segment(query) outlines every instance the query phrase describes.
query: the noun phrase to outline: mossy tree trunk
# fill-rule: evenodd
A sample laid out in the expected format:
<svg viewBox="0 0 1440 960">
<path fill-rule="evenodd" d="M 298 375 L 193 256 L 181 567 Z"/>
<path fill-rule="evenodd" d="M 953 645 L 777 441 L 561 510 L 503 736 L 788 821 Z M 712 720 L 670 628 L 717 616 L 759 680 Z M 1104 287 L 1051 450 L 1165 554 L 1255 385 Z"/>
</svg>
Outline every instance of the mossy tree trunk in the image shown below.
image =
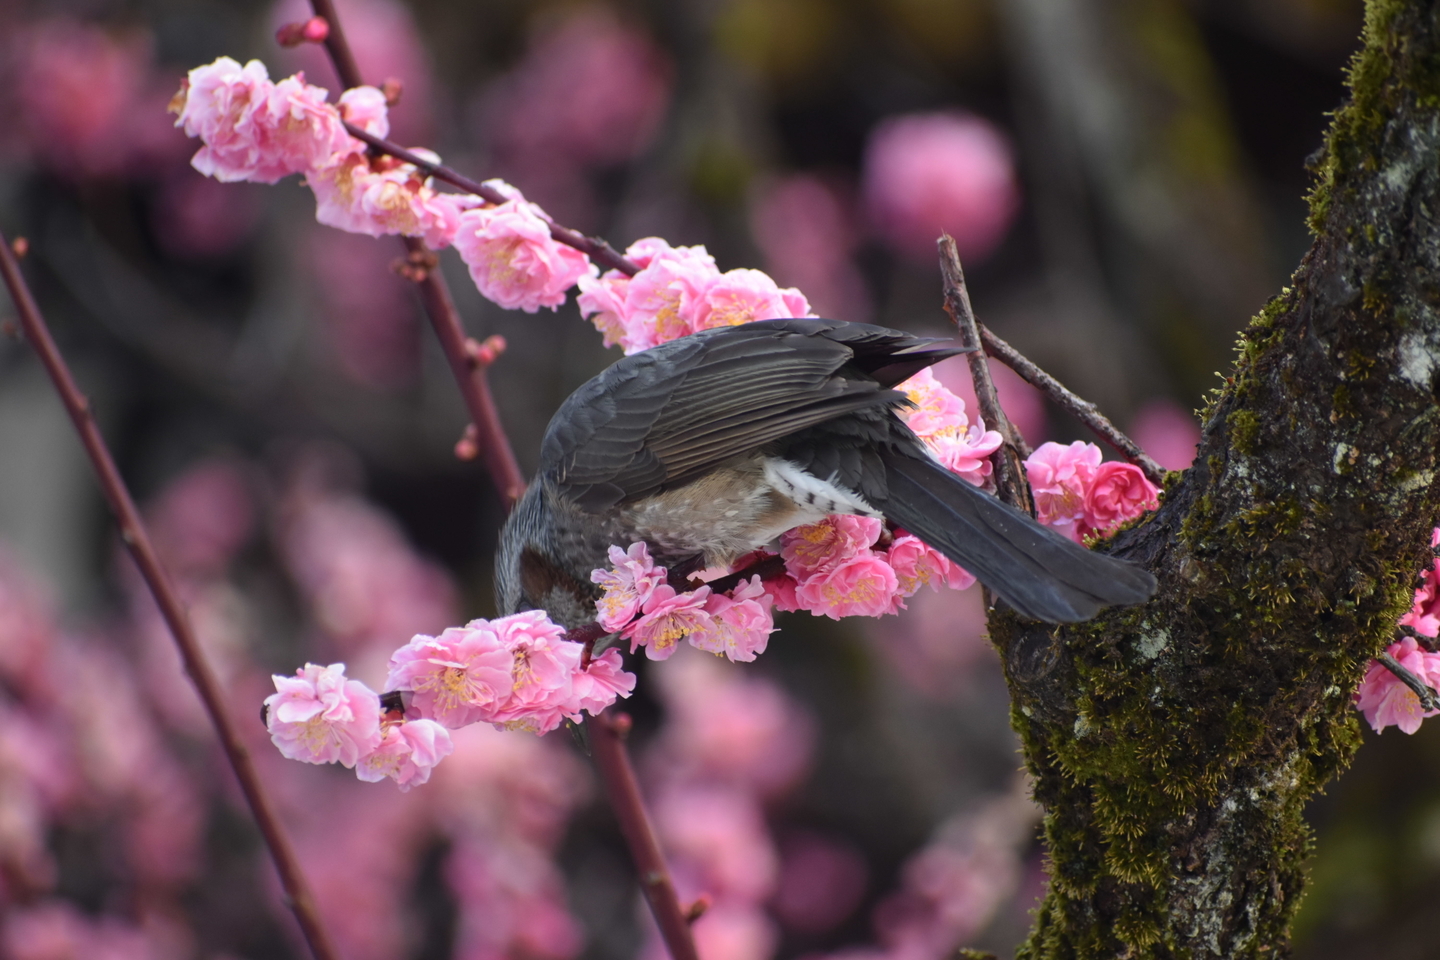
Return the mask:
<svg viewBox="0 0 1440 960">
<path fill-rule="evenodd" d="M 1060 629 L 997 617 L 991 626 L 1013 692 L 1013 717 L 1043 807 L 1054 876 L 1022 958 L 1271 957 L 1288 953 L 1288 927 L 1300 897 L 1309 836 L 1301 811 L 1314 792 L 1347 764 L 1360 739 L 1351 698 L 1367 662 L 1394 638 L 1396 619 L 1407 609 L 1440 504 L 1440 0 L 1370 0 L 1363 48 L 1351 68 L 1351 99 L 1335 117 L 1311 202 L 1315 243 L 1291 281 L 1246 330 L 1235 369 L 1210 405 L 1196 466 L 1169 485 L 1163 508 L 1113 542 L 1115 553 L 1146 564 L 1161 580 L 1157 598 L 1145 607 L 1112 610 L 1095 622 Z"/>
</svg>

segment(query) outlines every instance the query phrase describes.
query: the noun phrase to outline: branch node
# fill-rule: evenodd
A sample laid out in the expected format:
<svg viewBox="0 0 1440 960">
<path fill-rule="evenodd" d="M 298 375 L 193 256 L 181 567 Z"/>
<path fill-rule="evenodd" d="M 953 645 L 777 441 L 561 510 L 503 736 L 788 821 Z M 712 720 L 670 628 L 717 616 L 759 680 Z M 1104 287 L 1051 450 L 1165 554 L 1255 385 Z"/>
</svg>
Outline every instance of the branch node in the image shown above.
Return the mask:
<svg viewBox="0 0 1440 960">
<path fill-rule="evenodd" d="M 507 343 L 502 335 L 491 335 L 481 342 L 469 337 L 464 342 L 464 351 L 472 369 L 483 369 L 492 364 L 506 349 Z"/>
<path fill-rule="evenodd" d="M 7 318 L 2 322 L 0 322 L 0 333 L 14 340 L 19 341 L 22 339 L 21 332 L 19 327 L 14 320 Z"/>
<path fill-rule="evenodd" d="M 466 426 L 464 433 L 454 446 L 454 456 L 461 461 L 472 461 L 478 457 L 480 451 L 477 426 L 472 422 Z"/>
<path fill-rule="evenodd" d="M 29 253 L 29 242 L 27 238 L 23 236 L 16 236 L 11 243 L 11 248 L 16 258 L 22 259 Z"/>
<path fill-rule="evenodd" d="M 391 264 L 391 270 L 400 276 L 417 284 L 426 282 L 433 272 L 438 268 L 439 262 L 438 256 L 434 252 L 422 249 L 411 249 L 405 257 L 394 260 Z"/>
<path fill-rule="evenodd" d="M 686 922 L 693 925 L 698 920 L 706 913 L 712 904 L 712 898 L 707 894 L 702 893 L 690 905 L 685 911 L 685 918 Z"/>
<path fill-rule="evenodd" d="M 627 739 L 633 727 L 633 721 L 630 715 L 626 713 L 617 713 L 609 719 L 611 729 L 617 738 L 623 740 Z"/>
<path fill-rule="evenodd" d="M 330 24 L 324 17 L 314 16 L 305 21 L 284 24 L 277 30 L 275 35 L 278 45 L 287 48 L 293 48 L 305 43 L 324 43 L 330 35 Z"/>
<path fill-rule="evenodd" d="M 403 84 L 401 80 L 395 77 L 387 77 L 380 88 L 388 107 L 394 108 L 400 101 L 403 91 Z"/>
</svg>

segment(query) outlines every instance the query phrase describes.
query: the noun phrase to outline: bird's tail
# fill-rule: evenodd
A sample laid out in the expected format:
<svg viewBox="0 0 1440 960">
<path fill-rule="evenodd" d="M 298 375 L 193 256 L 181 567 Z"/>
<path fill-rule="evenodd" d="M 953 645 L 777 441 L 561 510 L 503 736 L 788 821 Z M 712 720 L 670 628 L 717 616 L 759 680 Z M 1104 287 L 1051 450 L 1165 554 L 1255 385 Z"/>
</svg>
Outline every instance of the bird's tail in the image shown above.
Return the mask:
<svg viewBox="0 0 1440 960">
<path fill-rule="evenodd" d="M 1031 618 L 1053 622 L 1077 622 L 1091 618 L 1105 605 L 1141 603 L 1153 595 L 1157 585 L 1153 575 L 1135 565 L 1089 550 L 1038 524 L 1032 518 L 970 485 L 936 463 L 891 448 L 883 452 L 889 496 L 883 510 L 886 516 L 963 567 L 1020 613 Z"/>
</svg>

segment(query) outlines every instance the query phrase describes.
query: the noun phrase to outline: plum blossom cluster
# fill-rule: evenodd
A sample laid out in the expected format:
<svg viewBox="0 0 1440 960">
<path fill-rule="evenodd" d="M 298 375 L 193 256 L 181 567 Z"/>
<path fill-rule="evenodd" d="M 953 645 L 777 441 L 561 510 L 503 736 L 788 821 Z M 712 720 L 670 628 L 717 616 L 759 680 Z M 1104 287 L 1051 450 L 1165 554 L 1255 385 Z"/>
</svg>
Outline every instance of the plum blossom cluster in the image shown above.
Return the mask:
<svg viewBox="0 0 1440 960">
<path fill-rule="evenodd" d="M 1386 653 L 1401 666 L 1433 690 L 1440 690 L 1440 652 L 1436 652 L 1434 640 L 1440 636 L 1440 526 L 1432 531 L 1431 546 L 1438 554 L 1421 576 L 1421 585 L 1414 593 L 1411 610 L 1399 619 L 1398 625 L 1411 631 L 1420 638 L 1405 636 L 1388 647 Z M 1417 731 L 1424 718 L 1436 715 L 1439 711 L 1426 711 L 1416 693 L 1385 665 L 1378 661 L 1372 661 L 1355 695 L 1355 704 L 1376 732 L 1394 724 L 1409 735 Z"/>
<path fill-rule="evenodd" d="M 471 194 L 441 193 L 419 167 L 388 156 L 370 156 L 366 144 L 347 133 L 346 122 L 380 138 L 389 134 L 388 108 L 383 92 L 368 85 L 345 91 L 334 105 L 327 102 L 328 91 L 305 82 L 303 72 L 274 83 L 259 60 L 242 65 L 226 56 L 192 70 L 170 106 L 187 134 L 204 142 L 191 161 L 196 170 L 222 181 L 273 183 L 291 174 L 302 174 L 317 198 L 317 221 L 341 230 L 373 236 L 393 234 L 422 238 L 432 250 L 454 245 L 482 293 L 504 307 L 536 312 L 541 306 L 556 309 L 579 278 L 596 272 L 584 254 L 551 239 L 549 216 L 509 185 L 495 179 L 485 184 L 509 199 L 495 205 Z M 437 163 L 437 156 L 417 147 L 416 154 Z"/>
<path fill-rule="evenodd" d="M 1139 468 L 1131 464 L 1111 461 L 1102 463 L 1101 452 L 1095 444 L 1077 441 L 1067 445 L 1050 442 L 1042 444 L 1024 463 L 1034 498 L 1039 521 L 1077 542 L 1111 533 L 1121 525 L 1158 506 L 1158 488 L 1147 479 Z"/>
<path fill-rule="evenodd" d="M 383 710 L 379 695 L 358 680 L 346 679 L 344 664 L 306 665 L 293 677 L 274 676 L 276 692 L 265 699 L 271 739 L 285 757 L 312 763 L 340 762 L 366 781 L 394 780 L 402 790 L 427 782 L 435 765 L 454 750 L 449 731 L 485 721 L 499 728 L 544 733 L 556 728 L 565 719 L 580 720 L 584 711 L 594 715 L 634 689 L 635 677 L 622 670 L 617 650 L 584 662 L 581 645 L 564 639 L 564 630 L 537 610 L 491 620 L 476 619 L 463 627 L 448 628 L 436 637 L 419 635 L 391 656 L 387 685 L 410 700 L 403 710 Z"/>
<path fill-rule="evenodd" d="M 620 345 L 627 355 L 706 329 L 737 325 L 760 320 L 813 315 L 805 296 L 795 288 L 780 288 L 765 272 L 751 269 L 736 269 L 721 273 L 704 246 L 672 247 L 663 239 L 650 237 L 635 242 L 625 252 L 642 269 L 632 278 L 617 270 L 580 278 L 577 305 L 603 335 L 606 346 Z"/>
</svg>

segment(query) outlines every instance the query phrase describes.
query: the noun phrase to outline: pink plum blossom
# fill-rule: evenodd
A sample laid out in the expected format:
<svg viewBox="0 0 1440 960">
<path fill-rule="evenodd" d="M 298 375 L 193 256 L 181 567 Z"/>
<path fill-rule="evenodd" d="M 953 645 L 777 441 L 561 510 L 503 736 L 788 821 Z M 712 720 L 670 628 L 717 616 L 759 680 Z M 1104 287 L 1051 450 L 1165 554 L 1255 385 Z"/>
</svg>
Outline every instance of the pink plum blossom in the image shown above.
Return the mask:
<svg viewBox="0 0 1440 960">
<path fill-rule="evenodd" d="M 617 698 L 629 697 L 635 688 L 636 678 L 634 674 L 623 670 L 619 650 L 611 649 L 592 659 L 585 669 L 576 671 L 572 676 L 572 705 L 574 715 L 583 710 L 595 716 L 614 703 Z"/>
<path fill-rule="evenodd" d="M 759 270 L 737 269 L 722 274 L 707 287 L 695 311 L 693 326 L 695 331 L 727 326 L 734 326 L 759 320 L 811 316 L 808 304 L 798 290 L 782 291 L 771 277 Z"/>
<path fill-rule="evenodd" d="M 655 565 L 644 542 L 634 542 L 626 551 L 613 544 L 609 549 L 609 558 L 613 567 L 610 571 L 599 569 L 592 571 L 591 580 L 602 587 L 604 594 L 597 603 L 597 620 L 604 629 L 613 632 L 621 630 L 630 623 L 649 599 L 655 588 L 666 581 L 666 569 Z"/>
<path fill-rule="evenodd" d="M 345 679 L 344 664 L 333 664 L 327 667 L 307 663 L 294 677 L 275 675 L 273 679 L 277 692 L 266 698 L 267 718 L 272 740 L 285 757 L 312 763 L 340 762 L 347 767 L 353 767 L 360 757 L 372 751 L 381 742 L 379 696 L 358 681 Z"/>
<path fill-rule="evenodd" d="M 1019 195 L 1010 148 L 1003 135 L 986 120 L 959 112 L 942 112 L 891 117 L 872 131 L 864 158 L 863 192 L 872 222 L 881 235 L 904 254 L 933 263 L 936 238 L 944 231 L 954 236 L 960 256 L 968 261 L 986 255 L 1001 241 L 1019 205 Z"/>
<path fill-rule="evenodd" d="M 243 67 L 231 58 L 221 57 L 211 64 L 190 71 L 176 125 L 183 127 L 187 135 L 200 137 L 204 144 L 191 161 L 196 170 L 222 181 L 246 180 L 273 184 L 287 175 L 327 166 L 335 155 L 348 153 L 359 144 L 343 129 L 337 109 L 325 102 L 326 90 L 304 83 L 303 73 L 272 84 L 264 65 L 254 59 Z"/>
<path fill-rule="evenodd" d="M 542 734 L 557 727 L 564 717 L 578 712 L 573 702 L 573 677 L 579 669 L 582 652 L 580 644 L 564 640 L 564 629 L 550 621 L 544 611 L 531 610 L 490 621 L 512 659 L 510 673 L 510 696 L 498 712 L 486 719 L 511 729 L 525 729 Z"/>
<path fill-rule="evenodd" d="M 983 429 L 983 425 L 978 418 L 976 424 L 962 430 L 943 431 L 924 438 L 924 442 L 938 461 L 950 471 L 975 486 L 984 486 L 993 469 L 990 457 L 1003 445 L 1003 439 L 997 431 Z"/>
<path fill-rule="evenodd" d="M 1399 620 L 1399 625 L 1410 627 L 1423 636 L 1434 638 L 1440 635 L 1440 558 L 1436 558 L 1423 574 L 1421 587 L 1416 590 L 1411 610 Z M 1440 546 L 1440 527 L 1436 527 L 1432 534 L 1431 549 Z"/>
<path fill-rule="evenodd" d="M 481 201 L 471 196 L 436 192 L 419 168 L 386 157 L 371 160 L 359 152 L 346 155 L 332 163 L 309 172 L 305 180 L 317 197 L 316 219 L 320 223 L 346 231 L 374 236 L 397 234 L 422 238 L 431 249 L 440 249 L 456 240 L 463 211 Z M 424 155 L 429 152 L 417 149 L 415 153 Z"/>
<path fill-rule="evenodd" d="M 678 593 L 666 583 L 656 587 L 643 607 L 643 616 L 624 630 L 623 635 L 631 640 L 631 653 L 643 646 L 649 659 L 665 660 L 675 652 L 677 642 L 695 632 L 713 630 L 712 619 L 706 608 L 711 588 L 703 586 L 692 592 Z"/>
<path fill-rule="evenodd" d="M 337 106 L 343 119 L 377 137 L 384 138 L 388 137 L 390 130 L 388 107 L 384 93 L 372 86 L 360 86 L 345 90 L 338 99 Z"/>
<path fill-rule="evenodd" d="M 1387 726 L 1396 725 L 1405 733 L 1412 734 L 1418 730 L 1423 719 L 1440 711 L 1424 711 L 1417 695 L 1379 661 L 1372 661 L 1355 695 L 1355 704 L 1375 731 L 1380 732 Z M 1430 687 L 1440 689 L 1440 654 L 1430 653 L 1420 648 L 1414 638 L 1406 637 L 1388 647 L 1387 653 Z"/>
<path fill-rule="evenodd" d="M 612 270 L 599 277 L 583 275 L 578 280 L 579 293 L 575 299 L 583 317 L 588 317 L 603 337 L 603 346 L 621 346 L 627 355 L 643 348 L 632 343 L 626 320 L 625 300 L 630 278 L 621 272 Z"/>
<path fill-rule="evenodd" d="M 369 782 L 377 782 L 388 777 L 396 782 L 403 792 L 429 781 L 432 769 L 455 749 L 449 731 L 443 726 L 431 720 L 417 719 L 384 725 L 383 738 L 375 749 L 360 759 L 356 766 L 357 778 Z"/>
<path fill-rule="evenodd" d="M 512 685 L 511 670 L 514 658 L 497 631 L 486 621 L 476 620 L 464 627 L 449 627 L 437 637 L 418 636 L 391 656 L 386 688 L 414 691 L 409 709 L 418 717 L 435 720 L 447 727 L 455 729 L 477 721 L 490 720 L 509 699 Z"/>
<path fill-rule="evenodd" d="M 998 432 L 985 429 L 983 422 L 977 416 L 973 425 L 966 413 L 965 401 L 944 385 L 929 367 L 898 385 L 912 405 L 898 409 L 901 418 L 922 440 L 941 464 L 975 486 L 982 486 L 993 470 L 989 458 L 1004 442 Z"/>
<path fill-rule="evenodd" d="M 851 515 L 838 514 L 827 517 L 819 523 L 794 528 L 780 536 L 781 552 L 787 571 L 798 580 L 802 581 L 810 575 L 851 558 L 864 551 L 877 541 L 884 526 L 879 519 Z"/>
<path fill-rule="evenodd" d="M 1025 462 L 1028 479 L 1033 491 L 1039 520 L 1079 542 L 1085 522 L 1085 494 L 1101 461 L 1101 451 L 1093 444 L 1076 441 L 1067 446 L 1052 442 L 1041 444 Z"/>
<path fill-rule="evenodd" d="M 698 649 L 724 656 L 735 662 L 750 662 L 766 649 L 769 636 L 775 630 L 768 597 L 759 576 L 754 576 L 731 591 L 730 596 L 712 593 L 706 603 L 705 609 L 712 619 L 708 626 L 690 633 L 688 642 Z"/>
<path fill-rule="evenodd" d="M 535 206 L 517 197 L 497 206 L 478 207 L 462 213 L 453 241 L 481 293 L 502 307 L 534 313 L 541 307 L 556 308 L 564 302 L 567 290 L 581 277 L 593 274 L 595 269 L 583 253 L 557 242 L 551 237 L 549 224 Z"/>
<path fill-rule="evenodd" d="M 629 341 L 635 349 L 644 349 L 696 332 L 695 322 L 706 292 L 720 276 L 713 259 L 702 246 L 672 248 L 654 243 L 649 263 L 631 279 L 626 289 L 624 322 L 629 332 Z"/>
<path fill-rule="evenodd" d="M 797 601 L 811 613 L 824 615 L 838 620 L 850 616 L 878 616 L 896 611 L 895 599 L 899 586 L 895 572 L 883 557 L 867 551 L 814 573 L 799 582 L 796 592 Z"/>
<path fill-rule="evenodd" d="M 1159 489 L 1147 479 L 1139 467 L 1132 464 L 1112 461 L 1102 463 L 1095 469 L 1084 496 L 1084 518 L 1086 524 L 1103 534 L 1123 523 L 1157 507 Z"/>
<path fill-rule="evenodd" d="M 885 557 L 897 576 L 899 595 L 906 597 L 913 595 L 924 585 L 938 591 L 942 586 L 954 589 L 965 589 L 975 583 L 975 578 L 935 549 L 913 535 L 902 533 L 895 537 Z"/>
</svg>

